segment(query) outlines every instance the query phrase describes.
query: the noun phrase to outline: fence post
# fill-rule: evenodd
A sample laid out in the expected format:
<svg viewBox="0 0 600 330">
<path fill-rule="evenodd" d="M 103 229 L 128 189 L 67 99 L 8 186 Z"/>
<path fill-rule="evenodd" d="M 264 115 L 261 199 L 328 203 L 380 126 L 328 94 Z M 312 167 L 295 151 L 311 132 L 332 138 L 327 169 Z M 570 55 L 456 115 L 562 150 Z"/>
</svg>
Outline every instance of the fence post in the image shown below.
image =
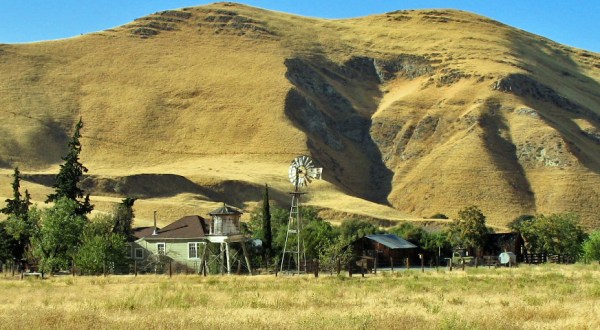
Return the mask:
<svg viewBox="0 0 600 330">
<path fill-rule="evenodd" d="M 409 270 L 410 268 L 410 262 L 408 256 L 406 259 L 406 269 Z"/>
<path fill-rule="evenodd" d="M 339 275 L 341 271 L 341 261 L 338 257 L 337 262 L 337 275 Z"/>
<path fill-rule="evenodd" d="M 169 276 L 171 279 L 172 275 L 172 262 L 173 261 L 169 260 Z"/>
<path fill-rule="evenodd" d="M 394 268 L 393 257 L 390 257 L 390 262 L 391 270 L 392 274 L 394 272 Z"/>
<path fill-rule="evenodd" d="M 362 259 L 361 262 L 361 273 L 363 278 L 365 275 L 365 269 L 364 262 L 365 264 L 365 259 Z"/>
<path fill-rule="evenodd" d="M 449 258 L 449 271 L 452 271 L 453 269 L 453 263 L 452 258 Z"/>
<path fill-rule="evenodd" d="M 134 260 L 134 275 L 136 278 L 138 274 L 137 267 L 137 260 Z"/>
<path fill-rule="evenodd" d="M 319 274 L 319 260 L 317 259 L 312 260 L 314 261 L 314 274 L 315 278 L 318 278 Z"/>
<path fill-rule="evenodd" d="M 352 277 L 352 264 L 350 260 L 348 263 L 348 271 L 349 277 Z"/>
</svg>

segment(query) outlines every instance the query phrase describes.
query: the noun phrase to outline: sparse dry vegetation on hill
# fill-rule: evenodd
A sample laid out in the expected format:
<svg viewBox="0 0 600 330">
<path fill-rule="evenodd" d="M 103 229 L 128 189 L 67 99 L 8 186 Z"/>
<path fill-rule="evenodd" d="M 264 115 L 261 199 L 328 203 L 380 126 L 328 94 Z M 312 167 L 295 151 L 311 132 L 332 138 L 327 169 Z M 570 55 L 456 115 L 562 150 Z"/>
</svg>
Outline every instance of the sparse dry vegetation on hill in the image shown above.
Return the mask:
<svg viewBox="0 0 600 330">
<path fill-rule="evenodd" d="M 417 218 L 440 212 L 452 216 L 464 205 L 478 204 L 492 225 L 503 226 L 520 214 L 572 211 L 580 214 L 587 229 L 599 226 L 600 196 L 600 54 L 567 47 L 471 13 L 449 10 L 402 11 L 353 19 L 329 20 L 299 17 L 230 3 L 159 12 L 114 29 L 63 40 L 19 45 L 0 45 L 0 165 L 5 168 L 0 179 L 0 195 L 8 196 L 11 167 L 18 165 L 25 174 L 41 178 L 56 171 L 66 140 L 79 116 L 84 120 L 82 160 L 90 170 L 89 184 L 97 210 L 107 210 L 127 192 L 141 197 L 135 208 L 141 225 L 150 223 L 153 209 L 161 211 L 160 221 L 169 222 L 181 215 L 209 211 L 219 200 L 250 207 L 260 200 L 260 188 L 266 181 L 285 203 L 289 186 L 285 177 L 289 161 L 299 154 L 309 154 L 325 168 L 324 181 L 310 187 L 309 203 L 337 214 L 352 213 L 385 220 Z M 50 191 L 45 180 L 32 180 L 23 184 L 37 201 Z"/>
</svg>

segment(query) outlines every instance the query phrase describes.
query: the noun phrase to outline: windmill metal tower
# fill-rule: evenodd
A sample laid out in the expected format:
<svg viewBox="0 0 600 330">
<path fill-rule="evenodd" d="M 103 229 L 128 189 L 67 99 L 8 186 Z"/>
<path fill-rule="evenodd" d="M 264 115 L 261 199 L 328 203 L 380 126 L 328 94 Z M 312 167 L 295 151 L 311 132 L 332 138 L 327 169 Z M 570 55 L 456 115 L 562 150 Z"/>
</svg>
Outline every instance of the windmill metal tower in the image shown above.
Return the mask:
<svg viewBox="0 0 600 330">
<path fill-rule="evenodd" d="M 306 272 L 306 259 L 304 243 L 301 236 L 302 225 L 299 205 L 300 198 L 305 192 L 300 191 L 300 188 L 306 186 L 314 180 L 321 179 L 322 172 L 322 168 L 318 168 L 314 166 L 312 159 L 307 156 L 298 156 L 291 162 L 288 175 L 290 181 L 294 186 L 294 191 L 290 193 L 292 197 L 285 243 L 281 262 L 280 271 L 283 271 L 287 256 L 287 271 L 291 272 L 291 265 L 293 259 L 298 274 L 300 273 L 302 263 L 304 263 L 304 269 Z"/>
</svg>

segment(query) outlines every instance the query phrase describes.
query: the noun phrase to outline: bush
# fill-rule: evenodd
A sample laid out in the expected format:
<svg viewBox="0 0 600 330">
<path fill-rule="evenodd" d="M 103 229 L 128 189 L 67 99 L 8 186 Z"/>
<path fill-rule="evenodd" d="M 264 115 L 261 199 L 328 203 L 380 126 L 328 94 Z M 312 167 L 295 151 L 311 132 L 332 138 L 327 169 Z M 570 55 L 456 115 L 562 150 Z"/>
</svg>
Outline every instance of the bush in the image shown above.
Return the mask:
<svg viewBox="0 0 600 330">
<path fill-rule="evenodd" d="M 429 218 L 434 219 L 448 219 L 448 218 L 445 214 L 439 213 L 437 213 L 433 215 Z"/>
<path fill-rule="evenodd" d="M 598 261 L 600 264 L 600 230 L 595 230 L 597 231 L 592 232 L 589 236 L 584 242 L 582 247 L 583 251 L 584 259 L 585 262 Z"/>
</svg>

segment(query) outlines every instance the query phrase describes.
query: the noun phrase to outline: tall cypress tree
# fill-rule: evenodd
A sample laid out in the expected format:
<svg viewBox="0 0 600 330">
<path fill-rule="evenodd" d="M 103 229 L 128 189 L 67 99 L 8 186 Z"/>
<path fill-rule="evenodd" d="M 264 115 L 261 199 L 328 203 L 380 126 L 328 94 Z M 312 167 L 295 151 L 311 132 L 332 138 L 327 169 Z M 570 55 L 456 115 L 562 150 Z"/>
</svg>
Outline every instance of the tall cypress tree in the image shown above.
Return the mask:
<svg viewBox="0 0 600 330">
<path fill-rule="evenodd" d="M 268 187 L 265 183 L 265 190 L 263 196 L 263 206 L 262 210 L 263 222 L 263 248 L 264 248 L 267 265 L 269 264 L 272 250 L 272 239 L 271 216 L 270 209 Z"/>
<path fill-rule="evenodd" d="M 83 201 L 78 200 L 84 197 L 84 191 L 77 186 L 88 169 L 80 163 L 79 158 L 82 148 L 79 140 L 81 136 L 80 131 L 83 126 L 81 117 L 76 126 L 71 140 L 68 145 L 68 152 L 66 156 L 62 157 L 65 163 L 61 165 L 54 184 L 55 193 L 48 195 L 46 202 L 54 202 L 63 197 L 73 200 L 77 203 L 76 214 L 81 215 L 90 213 L 93 209 L 89 199 L 89 194 L 86 195 Z"/>
</svg>

